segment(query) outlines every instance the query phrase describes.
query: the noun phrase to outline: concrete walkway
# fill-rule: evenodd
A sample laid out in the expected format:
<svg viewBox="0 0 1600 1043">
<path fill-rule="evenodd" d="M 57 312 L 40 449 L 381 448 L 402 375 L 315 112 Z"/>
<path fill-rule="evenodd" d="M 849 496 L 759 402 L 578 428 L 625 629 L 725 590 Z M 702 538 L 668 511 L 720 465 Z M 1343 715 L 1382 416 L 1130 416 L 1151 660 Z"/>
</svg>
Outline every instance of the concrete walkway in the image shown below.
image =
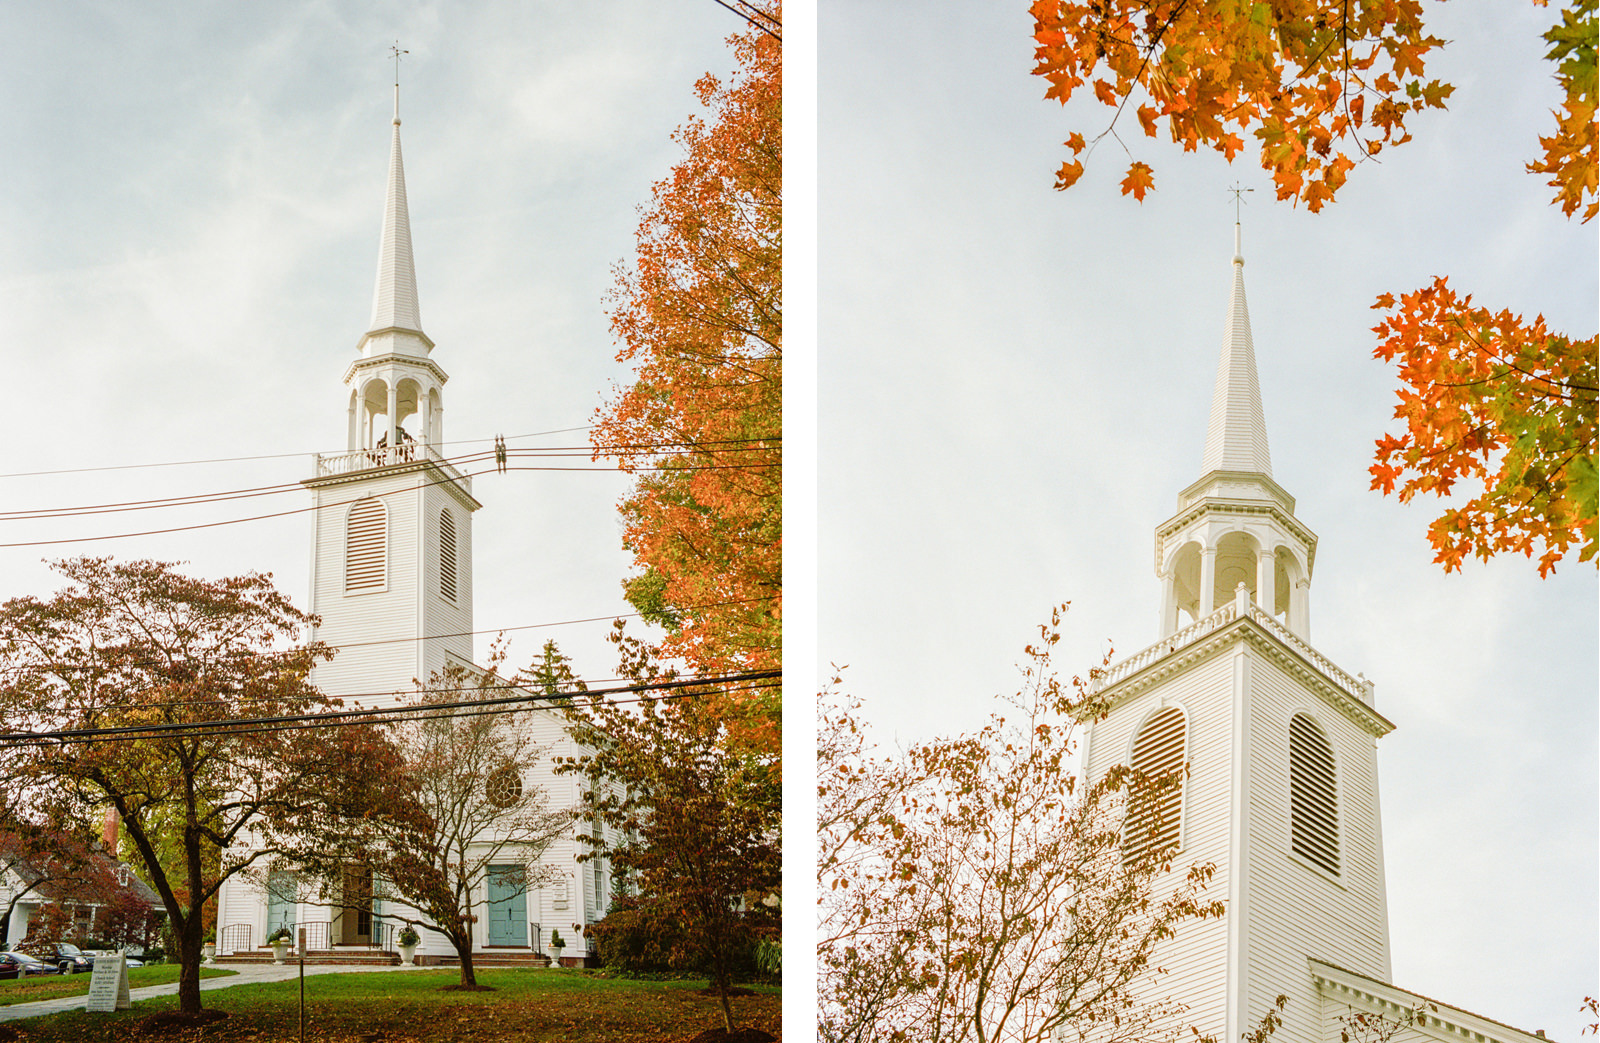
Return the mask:
<svg viewBox="0 0 1600 1043">
<path fill-rule="evenodd" d="M 227 968 L 237 970 L 237 974 L 201 979 L 200 988 L 205 991 L 227 988 L 236 985 L 291 980 L 299 977 L 298 965 L 245 964 Z M 87 995 L 69 997 L 0 1006 L 0 1022 L 86 1009 Z M 305 968 L 306 977 L 330 973 L 355 973 L 428 969 L 416 967 L 308 964 Z M 129 992 L 134 1003 L 157 996 L 177 994 L 178 982 L 171 983 L 135 988 Z M 87 985 L 88 977 L 82 978 Z"/>
</svg>

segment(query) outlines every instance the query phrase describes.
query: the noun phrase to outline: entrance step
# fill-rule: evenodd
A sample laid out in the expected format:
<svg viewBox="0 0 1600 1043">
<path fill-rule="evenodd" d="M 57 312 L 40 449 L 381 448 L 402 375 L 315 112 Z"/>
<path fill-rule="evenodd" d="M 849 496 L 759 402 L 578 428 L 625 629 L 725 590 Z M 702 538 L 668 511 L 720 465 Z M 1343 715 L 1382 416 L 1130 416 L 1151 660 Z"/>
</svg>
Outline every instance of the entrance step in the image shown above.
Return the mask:
<svg viewBox="0 0 1600 1043">
<path fill-rule="evenodd" d="M 305 957 L 306 964 L 325 965 L 391 966 L 400 964 L 399 954 L 392 951 L 362 949 L 358 950 L 310 950 Z M 246 964 L 270 964 L 274 962 L 274 954 L 270 946 L 254 950 L 241 950 L 229 955 L 215 957 L 215 965 Z M 299 958 L 291 954 L 285 958 L 285 965 L 297 963 Z"/>
</svg>

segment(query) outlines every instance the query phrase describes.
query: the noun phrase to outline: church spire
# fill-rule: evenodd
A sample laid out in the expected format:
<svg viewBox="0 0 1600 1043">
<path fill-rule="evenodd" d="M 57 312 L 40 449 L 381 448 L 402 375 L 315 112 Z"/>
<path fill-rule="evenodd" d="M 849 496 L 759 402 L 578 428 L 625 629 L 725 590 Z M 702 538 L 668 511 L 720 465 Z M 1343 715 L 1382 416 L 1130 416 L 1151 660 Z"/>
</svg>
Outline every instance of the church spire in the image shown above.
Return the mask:
<svg viewBox="0 0 1600 1043">
<path fill-rule="evenodd" d="M 365 356 L 389 352 L 426 356 L 433 345 L 421 329 L 400 136 L 400 119 L 398 109 L 398 54 L 398 49 L 395 56 L 397 64 L 388 180 L 376 281 L 370 327 L 360 346 Z"/>
<path fill-rule="evenodd" d="M 1213 396 L 1212 410 L 1202 465 L 1202 474 L 1218 470 L 1257 473 L 1271 477 L 1270 459 L 1244 287 L 1240 227 L 1236 220 L 1232 283 L 1227 318 Z"/>
</svg>

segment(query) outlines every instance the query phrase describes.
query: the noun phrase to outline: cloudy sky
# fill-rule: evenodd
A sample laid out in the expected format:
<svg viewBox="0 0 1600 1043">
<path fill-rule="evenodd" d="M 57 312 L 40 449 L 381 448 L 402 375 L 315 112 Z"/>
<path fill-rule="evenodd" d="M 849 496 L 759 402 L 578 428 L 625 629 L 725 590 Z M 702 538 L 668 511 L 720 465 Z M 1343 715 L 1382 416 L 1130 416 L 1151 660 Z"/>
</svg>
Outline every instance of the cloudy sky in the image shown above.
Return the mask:
<svg viewBox="0 0 1600 1043">
<path fill-rule="evenodd" d="M 1156 191 L 1141 206 L 1117 193 L 1129 157 L 1107 138 L 1070 193 L 1051 190 L 1068 132 L 1102 130 L 1107 108 L 1042 102 L 1025 3 L 906 5 L 868 0 L 822 0 L 819 11 L 820 427 L 819 658 L 847 666 L 845 688 L 862 698 L 884 743 L 973 728 L 1014 684 L 1022 647 L 1053 602 L 1073 601 L 1059 662 L 1070 674 L 1094 664 L 1109 642 L 1126 655 L 1156 640 L 1159 585 L 1153 571 L 1153 531 L 1199 471 L 1230 275 L 1234 179 L 1243 182 L 1245 275 L 1275 477 L 1320 540 L 1311 592 L 1311 640 L 1345 670 L 1375 679 L 1378 708 L 1399 727 L 1379 745 L 1395 983 L 1562 1041 L 1579 1039 L 1578 1006 L 1596 981 L 1596 572 L 1573 561 L 1543 582 L 1520 557 L 1441 574 L 1422 536 L 1435 504 L 1400 505 L 1367 490 L 1373 439 L 1392 429 L 1394 376 L 1371 358 L 1374 297 L 1416 289 L 1441 274 L 1491 308 L 1509 307 L 1581 338 L 1596 331 L 1595 228 L 1561 218 L 1540 178 L 1523 173 L 1558 95 L 1538 37 L 1555 15 L 1527 4 L 1428 5 L 1434 31 L 1452 41 L 1429 72 L 1456 84 L 1449 112 L 1414 117 L 1415 141 L 1355 170 L 1337 202 L 1318 215 L 1273 202 L 1269 179 L 1247 160 L 1188 155 L 1124 128 L 1131 154 L 1155 167 Z"/>
<path fill-rule="evenodd" d="M 623 379 L 603 304 L 615 263 L 631 256 L 638 207 L 679 154 L 669 135 L 697 107 L 691 86 L 702 73 L 732 68 L 725 37 L 742 23 L 710 0 L 666 5 L 640 1 L 589 5 L 554 3 L 7 4 L 0 11 L 8 58 L 0 67 L 0 339 L 9 373 L 0 500 L 11 510 L 88 505 L 297 482 L 312 474 L 311 453 L 344 449 L 346 388 L 340 382 L 370 315 L 390 135 L 391 41 L 400 39 L 404 144 L 422 320 L 451 379 L 444 394 L 450 452 L 480 451 L 499 433 L 515 447 L 585 445 L 586 432 L 516 437 L 585 426 L 614 380 Z M 476 480 L 476 620 L 482 630 L 611 615 L 626 610 L 618 584 L 627 567 L 613 505 L 626 487 L 615 473 L 519 472 Z M 185 560 L 202 576 L 264 569 L 304 605 L 310 554 L 307 514 L 139 539 L 0 547 L 0 594 L 49 593 L 57 584 L 40 559 L 92 553 Z M 297 487 L 284 494 L 202 507 L 3 524 L 0 544 L 155 530 L 304 507 L 308 495 Z M 613 674 L 605 621 L 514 633 L 513 657 L 525 659 L 554 636 L 589 678 Z M 242 457 L 215 465 L 88 471 L 84 468 Z M 58 470 L 72 473 L 17 479 L 16 473 Z"/>
</svg>

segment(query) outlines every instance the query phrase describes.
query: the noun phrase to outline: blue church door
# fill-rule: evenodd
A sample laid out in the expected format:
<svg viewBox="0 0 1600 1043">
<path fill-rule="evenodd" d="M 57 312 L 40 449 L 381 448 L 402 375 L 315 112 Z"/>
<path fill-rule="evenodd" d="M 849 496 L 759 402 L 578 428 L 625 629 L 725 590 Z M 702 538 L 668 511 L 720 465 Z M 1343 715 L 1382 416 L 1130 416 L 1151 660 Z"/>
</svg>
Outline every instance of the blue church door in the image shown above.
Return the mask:
<svg viewBox="0 0 1600 1043">
<path fill-rule="evenodd" d="M 488 944 L 492 946 L 527 946 L 527 915 L 524 867 L 517 865 L 504 866 L 490 866 L 487 883 L 489 915 Z"/>
</svg>

